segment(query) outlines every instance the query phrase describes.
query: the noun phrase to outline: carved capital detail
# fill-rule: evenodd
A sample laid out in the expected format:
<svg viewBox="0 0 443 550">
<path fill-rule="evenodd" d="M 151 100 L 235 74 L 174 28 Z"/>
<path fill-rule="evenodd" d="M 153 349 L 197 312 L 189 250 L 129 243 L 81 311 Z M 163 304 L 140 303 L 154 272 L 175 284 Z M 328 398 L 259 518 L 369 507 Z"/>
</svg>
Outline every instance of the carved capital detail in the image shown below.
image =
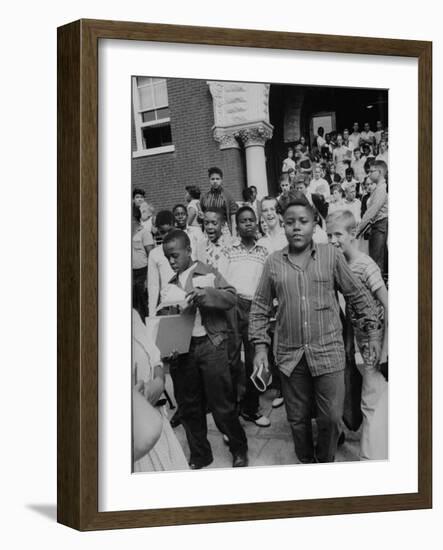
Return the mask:
<svg viewBox="0 0 443 550">
<path fill-rule="evenodd" d="M 238 137 L 243 143 L 245 147 L 258 146 L 264 146 L 267 140 L 271 139 L 273 134 L 273 127 L 269 124 L 265 122 L 260 122 L 258 123 L 242 127 L 235 132 L 236 137 Z"/>
<path fill-rule="evenodd" d="M 218 128 L 216 127 L 213 131 L 213 136 L 215 141 L 217 141 L 220 145 L 220 150 L 227 149 L 233 149 L 231 148 L 239 149 L 240 146 L 233 131 L 229 129 Z"/>
</svg>

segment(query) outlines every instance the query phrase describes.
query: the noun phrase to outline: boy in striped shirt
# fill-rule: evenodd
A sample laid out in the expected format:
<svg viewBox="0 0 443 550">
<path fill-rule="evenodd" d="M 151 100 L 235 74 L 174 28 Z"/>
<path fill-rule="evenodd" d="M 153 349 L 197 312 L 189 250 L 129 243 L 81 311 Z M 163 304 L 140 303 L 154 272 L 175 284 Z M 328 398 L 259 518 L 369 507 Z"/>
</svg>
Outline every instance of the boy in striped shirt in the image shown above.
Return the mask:
<svg viewBox="0 0 443 550">
<path fill-rule="evenodd" d="M 353 274 L 340 250 L 327 244 L 313 243 L 313 235 L 315 227 L 314 210 L 305 197 L 292 200 L 284 214 L 285 233 L 288 240 L 288 246 L 268 256 L 252 304 L 249 321 L 249 335 L 251 343 L 255 345 L 254 365 L 268 368 L 269 328 L 274 298 L 278 300 L 275 350 L 276 362 L 281 372 L 281 382 L 288 420 L 291 426 L 296 454 L 301 463 L 334 462 L 341 427 L 345 394 L 344 379 L 345 354 L 336 289 L 340 290 L 358 314 L 362 329 L 367 333 L 370 353 L 377 359 L 380 351 L 376 331 L 379 321 L 369 292 Z M 313 440 L 311 417 L 315 409 L 318 433 L 316 448 Z"/>
<path fill-rule="evenodd" d="M 375 262 L 367 255 L 359 251 L 356 238 L 357 223 L 355 217 L 351 211 L 343 210 L 327 217 L 327 230 L 329 241 L 332 245 L 342 250 L 350 268 L 356 277 L 363 283 L 370 293 L 377 312 L 379 322 L 375 333 L 381 347 L 381 353 L 379 362 L 370 354 L 368 336 L 362 329 L 360 321 L 353 310 L 348 307 L 346 316 L 352 324 L 354 332 L 364 363 L 360 369 L 363 379 L 361 401 L 361 407 L 363 418 L 360 448 L 360 458 L 365 459 L 387 459 L 388 449 L 388 398 L 387 383 L 379 369 L 379 365 L 387 362 L 388 352 L 388 293 L 379 268 Z"/>
</svg>

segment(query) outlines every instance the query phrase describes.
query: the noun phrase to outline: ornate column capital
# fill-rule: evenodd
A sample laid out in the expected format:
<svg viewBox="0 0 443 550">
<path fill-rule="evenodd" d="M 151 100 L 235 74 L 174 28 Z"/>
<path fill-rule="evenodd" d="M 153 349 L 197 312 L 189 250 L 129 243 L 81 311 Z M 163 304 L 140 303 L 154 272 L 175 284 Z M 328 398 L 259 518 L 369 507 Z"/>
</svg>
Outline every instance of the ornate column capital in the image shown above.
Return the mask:
<svg viewBox="0 0 443 550">
<path fill-rule="evenodd" d="M 267 122 L 262 121 L 255 123 L 251 123 L 242 127 L 235 132 L 235 136 L 242 140 L 245 147 L 258 146 L 264 146 L 267 140 L 271 139 L 273 134 L 273 126 Z"/>
<path fill-rule="evenodd" d="M 226 128 L 215 127 L 213 130 L 213 134 L 214 140 L 220 144 L 220 150 L 227 149 L 233 149 L 231 148 L 239 149 L 240 146 L 232 129 Z"/>
</svg>

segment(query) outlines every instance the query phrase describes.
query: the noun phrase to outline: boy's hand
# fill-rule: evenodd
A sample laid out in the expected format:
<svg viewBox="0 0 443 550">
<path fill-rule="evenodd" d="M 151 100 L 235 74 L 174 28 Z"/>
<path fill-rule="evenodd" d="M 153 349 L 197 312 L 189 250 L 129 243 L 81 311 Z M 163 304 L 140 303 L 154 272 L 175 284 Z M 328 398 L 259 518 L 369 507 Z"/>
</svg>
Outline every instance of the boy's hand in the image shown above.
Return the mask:
<svg viewBox="0 0 443 550">
<path fill-rule="evenodd" d="M 164 358 L 164 361 L 167 362 L 172 362 L 176 360 L 178 358 L 179 354 L 177 350 L 174 350 L 170 355 Z"/>
<path fill-rule="evenodd" d="M 380 357 L 381 353 L 381 346 L 379 341 L 377 340 L 370 340 L 369 343 L 369 352 L 371 360 L 371 364 L 376 366 L 379 362 Z"/>
<path fill-rule="evenodd" d="M 196 306 L 200 306 L 204 305 L 205 297 L 206 297 L 206 293 L 204 288 L 196 288 L 189 292 L 186 296 L 186 298 L 189 303 Z"/>
<path fill-rule="evenodd" d="M 260 350 L 256 352 L 253 363 L 254 364 L 254 368 L 259 368 L 261 364 L 267 370 L 269 370 L 268 354 L 267 350 Z"/>
</svg>

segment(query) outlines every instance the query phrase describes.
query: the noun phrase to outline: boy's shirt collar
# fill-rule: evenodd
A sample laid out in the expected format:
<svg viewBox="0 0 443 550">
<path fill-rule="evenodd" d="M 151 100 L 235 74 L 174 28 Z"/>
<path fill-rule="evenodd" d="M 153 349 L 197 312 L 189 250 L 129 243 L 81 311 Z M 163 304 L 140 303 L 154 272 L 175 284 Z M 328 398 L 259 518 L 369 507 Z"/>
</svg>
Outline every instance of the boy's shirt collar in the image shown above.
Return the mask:
<svg viewBox="0 0 443 550">
<path fill-rule="evenodd" d="M 213 271 L 210 266 L 208 266 L 199 261 L 195 261 L 188 269 L 192 269 L 192 273 L 190 274 L 191 276 L 198 275 L 205 275 L 209 273 L 213 273 Z M 173 284 L 178 282 L 180 273 L 176 273 L 170 280 L 169 283 Z"/>
<path fill-rule="evenodd" d="M 310 253 L 311 257 L 315 260 L 318 253 L 318 247 L 316 243 L 312 240 L 310 246 Z M 287 259 L 289 255 L 289 245 L 288 245 L 282 249 L 282 253 Z"/>
</svg>

